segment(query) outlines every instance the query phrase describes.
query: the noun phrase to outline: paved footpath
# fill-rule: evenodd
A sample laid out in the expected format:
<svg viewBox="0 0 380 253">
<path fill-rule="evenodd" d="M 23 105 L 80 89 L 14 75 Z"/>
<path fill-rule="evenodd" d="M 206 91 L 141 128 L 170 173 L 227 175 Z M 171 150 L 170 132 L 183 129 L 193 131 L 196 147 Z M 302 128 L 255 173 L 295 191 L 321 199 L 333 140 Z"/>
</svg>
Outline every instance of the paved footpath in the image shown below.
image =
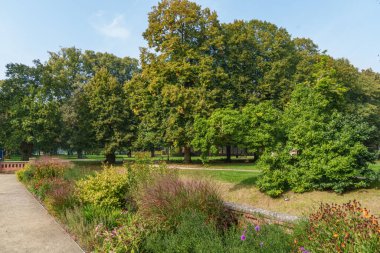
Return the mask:
<svg viewBox="0 0 380 253">
<path fill-rule="evenodd" d="M 83 252 L 77 244 L 47 212 L 40 204 L 25 188 L 21 183 L 17 181 L 16 175 L 12 174 L 0 174 L 0 253 L 26 252 L 24 253 L 75 253 Z"/>
</svg>

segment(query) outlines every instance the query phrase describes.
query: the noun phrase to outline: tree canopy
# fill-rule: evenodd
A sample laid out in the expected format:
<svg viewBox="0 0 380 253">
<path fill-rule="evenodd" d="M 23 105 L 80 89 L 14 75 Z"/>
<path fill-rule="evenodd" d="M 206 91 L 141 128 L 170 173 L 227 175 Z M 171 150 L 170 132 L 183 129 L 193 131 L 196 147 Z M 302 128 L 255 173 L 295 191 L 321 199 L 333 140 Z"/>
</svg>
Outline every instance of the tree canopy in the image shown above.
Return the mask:
<svg viewBox="0 0 380 253">
<path fill-rule="evenodd" d="M 225 149 L 228 162 L 231 158 L 231 148 L 240 148 L 254 157 L 264 169 L 258 183 L 261 190 L 275 197 L 290 189 L 297 192 L 326 189 L 341 192 L 350 189 L 369 186 L 375 177 L 367 164 L 373 161 L 380 145 L 380 74 L 370 70 L 359 70 L 346 59 L 335 59 L 319 49 L 313 41 L 307 38 L 293 38 L 286 29 L 265 21 L 255 20 L 236 20 L 230 23 L 222 23 L 215 12 L 188 0 L 162 0 L 148 13 L 148 25 L 143 35 L 148 47 L 141 48 L 140 61 L 129 57 L 119 57 L 105 52 L 83 51 L 74 47 L 61 49 L 57 52 L 50 52 L 47 62 L 34 61 L 32 66 L 15 63 L 7 64 L 6 78 L 0 82 L 0 144 L 9 151 L 20 153 L 25 160 L 34 152 L 54 153 L 59 149 L 76 152 L 80 158 L 84 152 L 97 151 L 106 155 L 107 161 L 113 164 L 116 152 L 136 150 L 149 150 L 153 156 L 155 150 L 174 147 L 182 149 L 185 163 L 191 162 L 191 153 L 201 154 L 205 161 L 209 155 Z"/>
</svg>

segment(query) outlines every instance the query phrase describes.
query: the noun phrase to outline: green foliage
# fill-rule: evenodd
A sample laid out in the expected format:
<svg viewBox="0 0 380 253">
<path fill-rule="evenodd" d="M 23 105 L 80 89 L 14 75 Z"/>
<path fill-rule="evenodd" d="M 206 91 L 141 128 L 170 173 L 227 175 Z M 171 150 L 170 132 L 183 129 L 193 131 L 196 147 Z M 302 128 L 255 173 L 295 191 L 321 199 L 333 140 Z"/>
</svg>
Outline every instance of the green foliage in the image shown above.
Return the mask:
<svg viewBox="0 0 380 253">
<path fill-rule="evenodd" d="M 223 24 L 223 31 L 226 49 L 224 69 L 229 75 L 228 82 L 230 86 L 225 89 L 226 93 L 231 95 L 227 99 L 228 103 L 240 108 L 249 103 L 255 103 L 266 100 L 272 100 L 276 105 L 284 106 L 288 99 L 294 84 L 292 80 L 295 73 L 298 60 L 295 53 L 296 49 L 289 33 L 283 28 L 279 28 L 275 25 L 265 21 L 253 20 L 247 21 L 237 20 L 231 23 Z"/>
<path fill-rule="evenodd" d="M 256 104 L 247 104 L 242 110 L 243 124 L 239 127 L 243 128 L 244 136 L 242 141 L 242 145 L 247 148 L 257 156 L 262 153 L 268 148 L 272 148 L 279 142 L 283 140 L 284 136 L 282 127 L 279 123 L 281 119 L 281 111 L 277 109 L 271 101 L 266 101 Z"/>
<path fill-rule="evenodd" d="M 61 123 L 59 104 L 54 98 L 55 92 L 54 87 L 49 86 L 50 79 L 45 66 L 38 61 L 34 61 L 34 67 L 29 67 L 22 64 L 7 64 L 7 78 L 2 84 L 0 91 L 0 98 L 3 102 L 1 112 L 2 116 L 1 126 L 4 131 L 1 142 L 4 144 L 6 149 L 10 151 L 19 151 L 22 156 L 22 160 L 28 160 L 32 153 L 34 147 L 36 147 L 43 151 L 49 151 L 58 147 L 58 143 Z"/>
<path fill-rule="evenodd" d="M 358 116 L 350 115 L 340 111 L 340 107 L 345 103 L 344 96 L 348 89 L 338 82 L 338 79 L 334 77 L 334 71 L 331 70 L 318 80 L 313 87 L 309 84 L 298 85 L 292 94 L 292 98 L 285 111 L 282 123 L 285 127 L 285 142 L 266 153 L 262 160 L 264 168 L 262 177 L 258 183 L 261 190 L 266 192 L 273 196 L 277 196 L 286 190 L 291 189 L 296 192 L 302 192 L 312 190 L 333 190 L 340 193 L 350 189 L 368 187 L 375 178 L 373 171 L 368 168 L 368 162 L 373 161 L 374 157 L 368 150 L 364 143 L 370 136 L 374 129 L 365 122 Z"/>
<path fill-rule="evenodd" d="M 122 225 L 113 229 L 107 229 L 103 224 L 99 224 L 95 229 L 96 233 L 95 235 L 99 240 L 101 242 L 95 245 L 95 252 L 140 252 L 144 240 L 147 232 L 144 224 L 145 224 L 144 220 L 139 217 L 138 215 L 129 213 L 124 217 Z"/>
<path fill-rule="evenodd" d="M 129 182 L 128 175 L 125 169 L 109 167 L 105 167 L 101 172 L 97 172 L 94 176 L 89 176 L 76 182 L 76 196 L 84 203 L 93 204 L 91 205 L 107 208 L 116 208 L 125 207 L 127 203 L 126 204 L 127 195 L 129 192 Z"/>
<path fill-rule="evenodd" d="M 224 49 L 220 25 L 215 12 L 205 9 L 195 3 L 188 1 L 169 1 L 165 0 L 158 3 L 149 14 L 149 24 L 143 35 L 147 41 L 149 48 L 141 50 L 142 74 L 134 79 L 130 86 L 138 86 L 139 95 L 134 103 L 134 107 L 142 116 L 141 129 L 148 129 L 149 133 L 158 130 L 159 140 L 163 140 L 168 146 L 185 146 L 188 151 L 193 137 L 193 123 L 197 115 L 202 116 L 208 115 L 214 108 L 218 107 L 219 98 L 224 96 L 223 89 L 227 76 L 222 67 L 222 57 Z M 147 118 L 154 116 L 157 120 L 151 121 Z M 147 138 L 148 144 L 152 144 L 152 138 Z"/>
<path fill-rule="evenodd" d="M 181 211 L 178 220 L 178 224 L 174 231 L 154 233 L 148 237 L 145 247 L 147 252 L 216 252 L 214 253 L 224 252 L 222 239 L 213 222 L 206 223 L 207 216 L 200 212 L 187 210 L 189 211 Z"/>
<path fill-rule="evenodd" d="M 108 156 L 109 155 L 114 156 L 109 159 L 107 158 L 107 162 L 111 163 L 115 163 L 115 152 L 119 150 L 124 146 L 132 141 L 134 128 L 134 117 L 132 113 L 125 104 L 127 100 L 127 94 L 124 93 L 123 87 L 111 73 L 106 69 L 102 67 L 85 87 L 86 94 L 88 101 L 92 120 L 90 121 L 91 125 L 94 129 L 96 135 L 96 139 L 103 148 L 103 152 Z"/>
<path fill-rule="evenodd" d="M 243 133 L 243 123 L 241 115 L 239 111 L 231 109 L 226 108 L 224 109 L 217 109 L 207 118 L 202 118 L 196 117 L 194 124 L 194 129 L 195 135 L 192 144 L 194 148 L 202 151 L 203 157 L 207 156 L 209 152 L 216 153 L 219 146 L 237 146 L 242 143 Z"/>
<path fill-rule="evenodd" d="M 378 219 L 369 213 L 367 209 L 361 207 L 360 202 L 354 201 L 342 205 L 332 204 L 321 204 L 319 210 L 311 214 L 308 221 L 300 223 L 295 229 L 295 234 L 297 245 L 306 249 L 311 252 L 348 252 L 352 253 L 377 252 L 380 246 L 380 228 Z"/>
<path fill-rule="evenodd" d="M 97 235 L 97 228 L 103 227 L 111 230 L 121 225 L 124 219 L 124 215 L 121 210 L 117 209 L 112 209 L 104 208 L 96 206 L 88 205 L 83 206 L 81 205 L 74 205 L 73 207 L 65 209 L 60 217 L 62 221 L 66 224 L 70 232 L 76 235 L 81 245 L 85 247 L 85 249 L 91 251 L 94 247 L 98 247 L 102 244 L 102 240 Z"/>
<path fill-rule="evenodd" d="M 199 212 L 195 212 L 183 211 L 180 217 L 179 223 L 175 230 L 168 232 L 162 232 L 153 233 L 147 237 L 145 248 L 147 252 L 233 252 L 241 253 L 250 252 L 273 252 L 286 253 L 291 252 L 291 235 L 287 234 L 284 230 L 279 227 L 274 225 L 256 226 L 248 225 L 245 229 L 234 226 L 223 232 L 219 231 L 213 222 L 208 221 L 206 216 Z M 241 239 L 244 234 L 244 240 Z"/>
</svg>

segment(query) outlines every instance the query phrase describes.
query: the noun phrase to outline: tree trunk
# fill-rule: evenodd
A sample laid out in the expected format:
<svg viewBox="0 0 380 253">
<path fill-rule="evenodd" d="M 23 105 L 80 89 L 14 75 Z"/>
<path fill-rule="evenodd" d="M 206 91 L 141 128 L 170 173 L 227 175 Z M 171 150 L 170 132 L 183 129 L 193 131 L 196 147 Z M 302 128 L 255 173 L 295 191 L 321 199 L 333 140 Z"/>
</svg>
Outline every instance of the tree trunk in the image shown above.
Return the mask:
<svg viewBox="0 0 380 253">
<path fill-rule="evenodd" d="M 231 162 L 231 146 L 229 145 L 227 146 L 226 147 L 226 162 Z"/>
<path fill-rule="evenodd" d="M 22 142 L 20 146 L 21 157 L 22 161 L 28 161 L 31 156 L 32 156 L 33 148 L 33 143 Z"/>
<path fill-rule="evenodd" d="M 115 153 L 109 153 L 111 154 L 106 154 L 106 158 L 105 162 L 109 164 L 115 164 L 116 160 L 116 158 Z"/>
<path fill-rule="evenodd" d="M 133 151 L 129 150 L 127 156 L 128 154 L 128 158 L 131 158 L 132 156 L 132 152 Z"/>
<path fill-rule="evenodd" d="M 155 157 L 155 152 L 154 148 L 151 148 L 150 153 L 151 153 L 150 156 L 151 158 Z"/>
<path fill-rule="evenodd" d="M 258 160 L 259 156 L 258 152 L 254 152 L 253 155 L 253 162 L 256 162 Z"/>
<path fill-rule="evenodd" d="M 167 160 L 169 163 L 170 160 L 170 156 L 171 148 L 169 147 L 167 151 Z"/>
<path fill-rule="evenodd" d="M 184 163 L 191 163 L 191 148 L 189 146 L 185 146 L 184 149 Z"/>
<path fill-rule="evenodd" d="M 83 150 L 79 149 L 77 151 L 77 158 L 79 159 L 83 159 Z"/>
</svg>

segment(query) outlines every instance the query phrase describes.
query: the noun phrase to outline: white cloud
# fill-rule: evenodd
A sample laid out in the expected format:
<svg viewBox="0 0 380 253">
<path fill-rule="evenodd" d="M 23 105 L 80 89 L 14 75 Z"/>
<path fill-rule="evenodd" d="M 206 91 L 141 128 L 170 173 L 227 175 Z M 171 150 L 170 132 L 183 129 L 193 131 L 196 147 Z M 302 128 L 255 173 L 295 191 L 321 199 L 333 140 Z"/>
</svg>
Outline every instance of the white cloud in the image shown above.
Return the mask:
<svg viewBox="0 0 380 253">
<path fill-rule="evenodd" d="M 93 23 L 93 27 L 101 34 L 107 37 L 121 39 L 125 40 L 129 37 L 130 33 L 125 24 L 125 19 L 123 15 L 118 15 L 113 18 L 110 22 L 105 21 L 104 14 L 104 12 L 100 11 L 98 11 L 98 12 L 94 14 L 95 19 Z"/>
</svg>

